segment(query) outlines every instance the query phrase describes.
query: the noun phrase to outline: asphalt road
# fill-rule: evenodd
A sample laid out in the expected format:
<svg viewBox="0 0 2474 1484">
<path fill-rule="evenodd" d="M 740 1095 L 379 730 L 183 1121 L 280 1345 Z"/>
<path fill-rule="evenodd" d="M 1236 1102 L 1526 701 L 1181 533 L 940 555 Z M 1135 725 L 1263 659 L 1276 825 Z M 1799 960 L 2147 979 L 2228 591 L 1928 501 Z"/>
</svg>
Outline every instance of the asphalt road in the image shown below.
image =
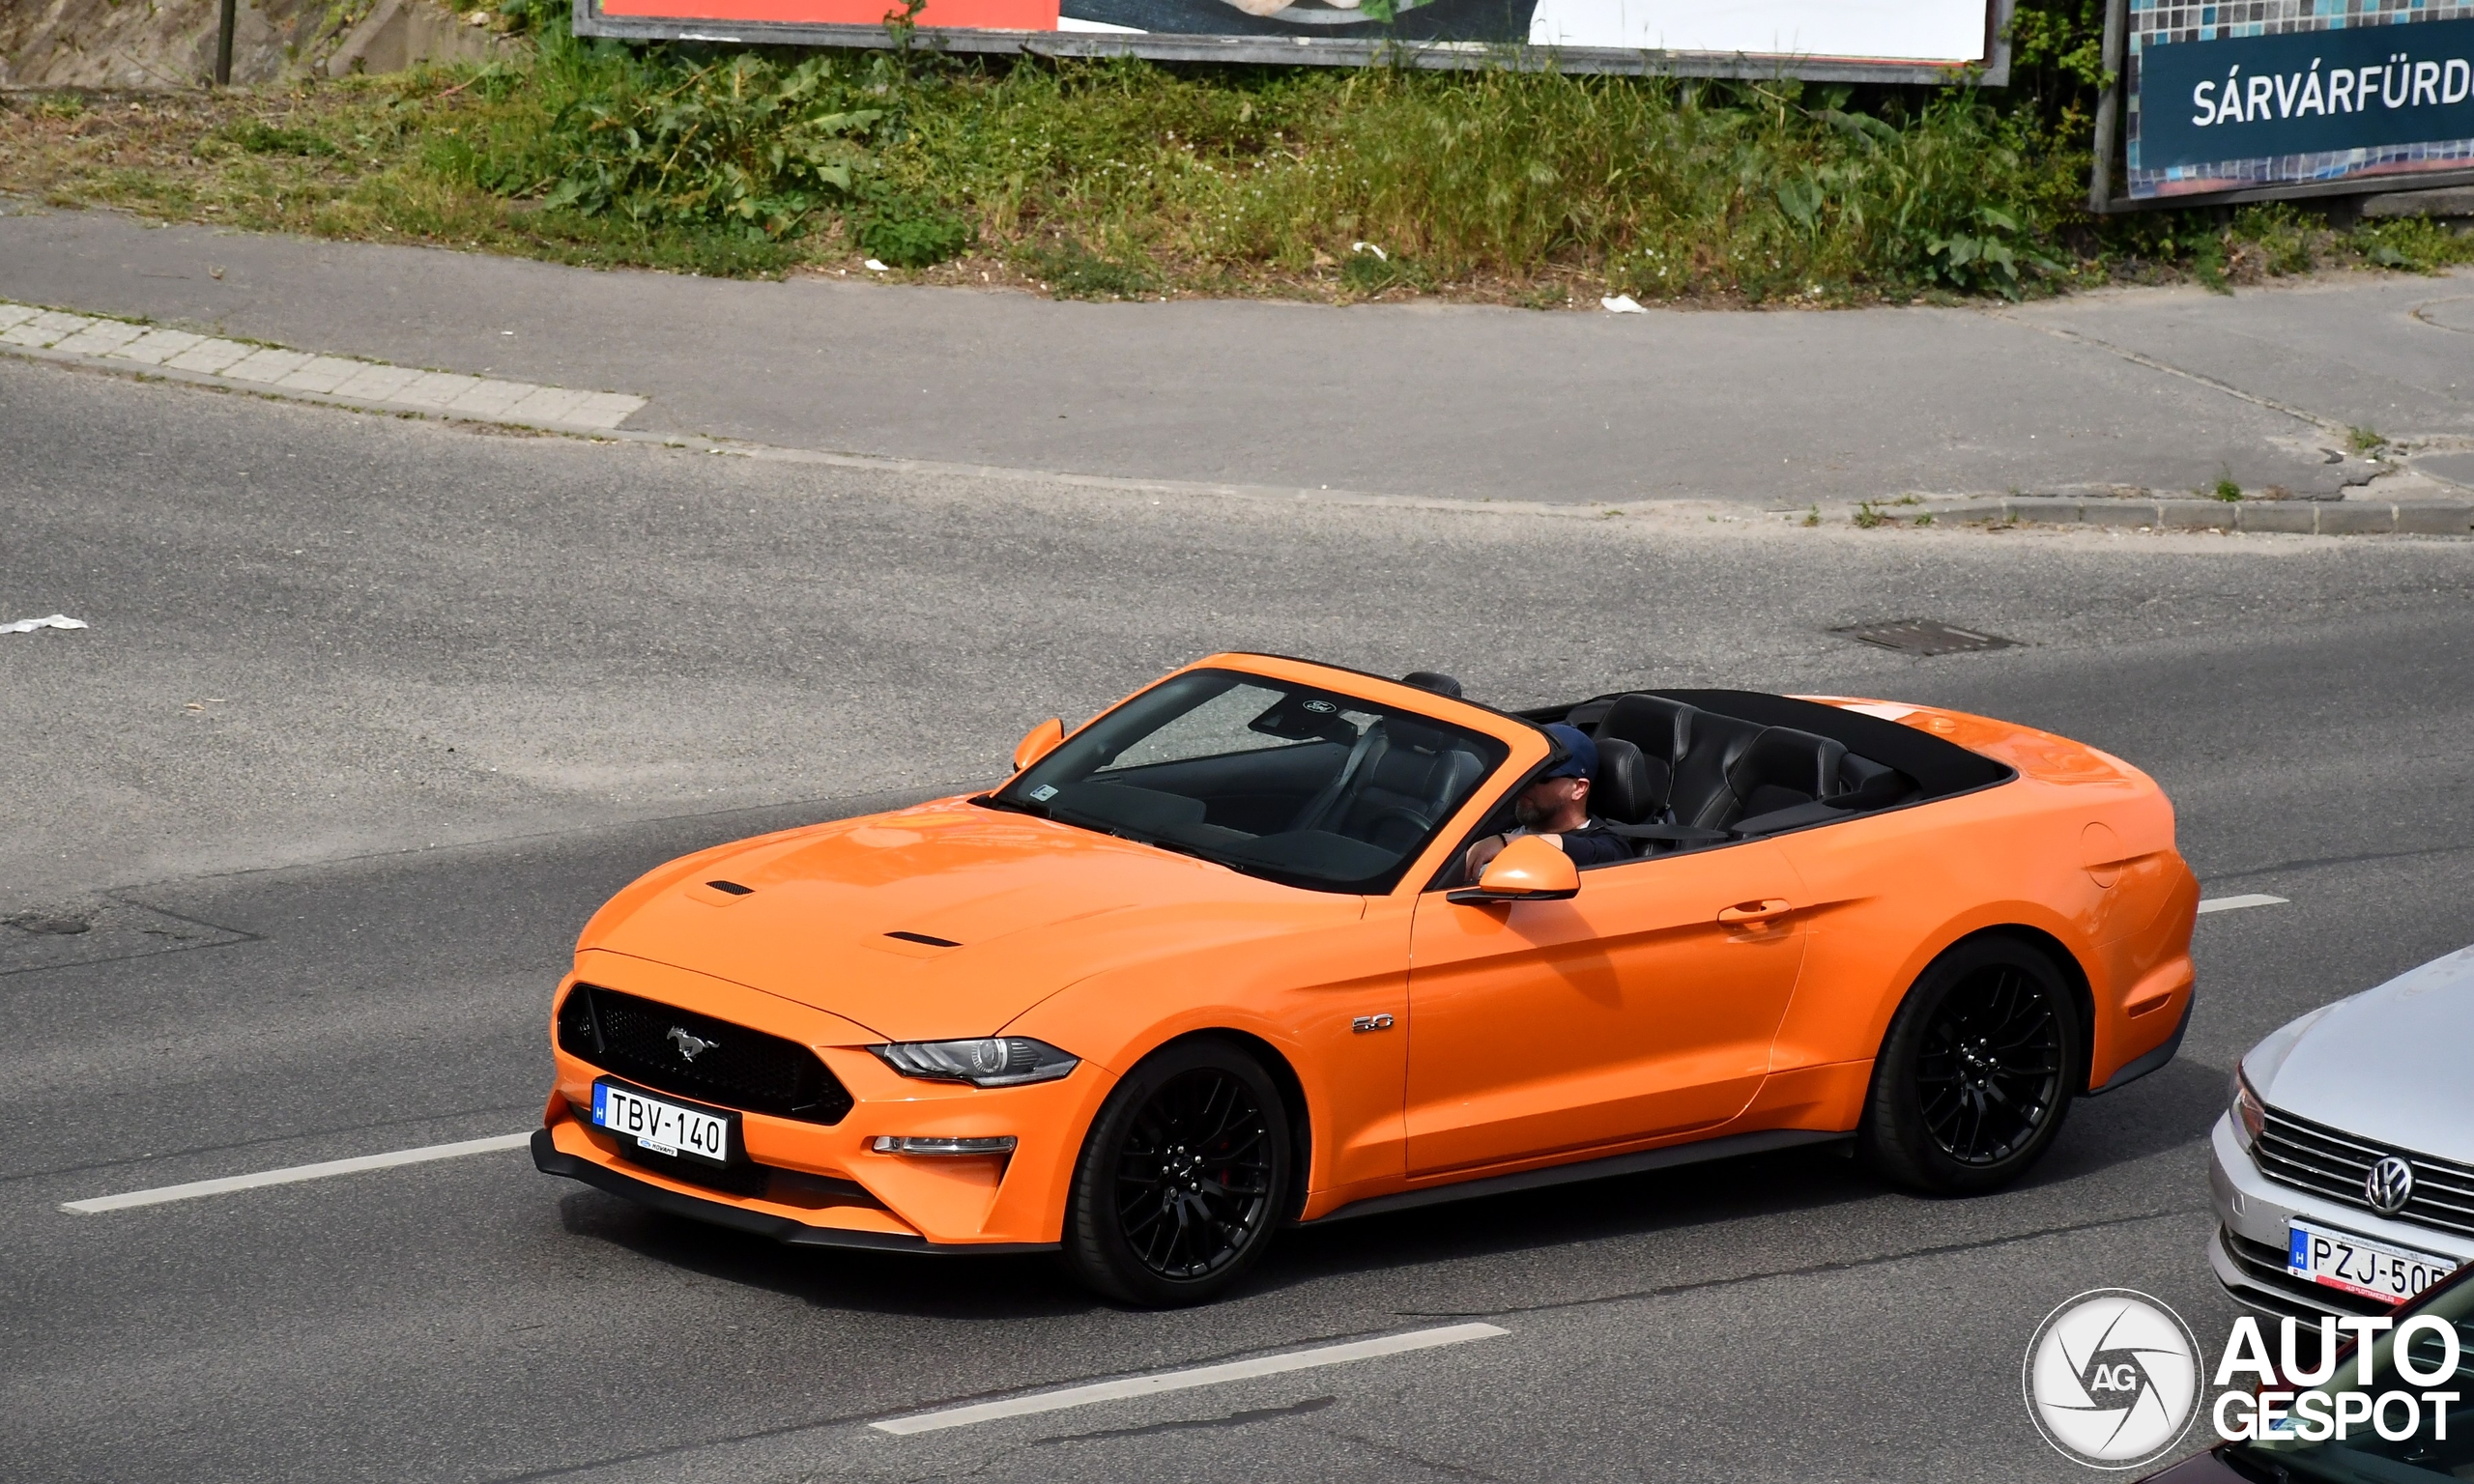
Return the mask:
<svg viewBox="0 0 2474 1484">
<path fill-rule="evenodd" d="M 80 935 L 1 928 L 0 1478 L 36 1480 L 984 1479 L 2084 1479 L 2035 1437 L 2019 1399 L 2019 1358 L 2038 1319 L 2085 1288 L 2129 1285 L 2172 1301 L 2213 1345 L 2232 1313 L 2206 1276 L 2202 1139 L 2235 1053 L 2288 1015 L 2474 939 L 2474 543 L 1844 529 L 1193 500 L 746 463 L 656 449 L 497 437 L 0 363 L 0 618 L 68 612 L 95 627 L 0 638 L 0 907 L 96 922 Z M 1098 1305 L 1036 1262 L 803 1254 L 662 1217 L 534 1172 L 514 1151 L 81 1217 L 61 1201 L 524 1129 L 547 1085 L 546 994 L 587 912 L 636 871 L 702 843 L 995 777 L 1012 737 L 1042 715 L 1080 716 L 1168 665 L 1218 647 L 1277 648 L 1381 670 L 1442 667 L 1504 704 L 1638 684 L 1723 681 L 1953 703 L 2048 726 L 2129 756 L 2165 782 L 2209 896 L 2268 892 L 2291 902 L 2201 919 L 2201 1007 L 2178 1063 L 2075 1114 L 2052 1158 L 2021 1188 L 1966 1203 L 1887 1194 L 1830 1153 L 1798 1153 L 1298 1233 L 1227 1302 L 1165 1315 Z M 905 1438 L 864 1424 L 938 1405 L 1472 1320 L 1508 1333 L 1453 1347 Z M 1855 646 L 1828 628 L 1917 614 L 2011 636 L 2022 647 L 1922 661 Z"/>
</svg>

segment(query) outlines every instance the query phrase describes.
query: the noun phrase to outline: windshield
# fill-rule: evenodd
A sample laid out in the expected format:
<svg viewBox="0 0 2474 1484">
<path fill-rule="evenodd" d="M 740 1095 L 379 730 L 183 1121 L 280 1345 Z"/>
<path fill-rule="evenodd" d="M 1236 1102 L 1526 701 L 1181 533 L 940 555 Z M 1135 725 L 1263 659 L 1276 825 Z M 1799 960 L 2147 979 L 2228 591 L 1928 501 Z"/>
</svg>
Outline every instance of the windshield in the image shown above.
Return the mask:
<svg viewBox="0 0 2474 1484">
<path fill-rule="evenodd" d="M 1367 893 L 1387 892 L 1439 828 L 1509 754 L 1504 743 L 1477 732 L 1324 689 L 1216 669 L 1185 672 L 1135 697 L 1063 743 L 988 802 L 1200 856 L 1245 872 L 1312 889 Z"/>
<path fill-rule="evenodd" d="M 2399 1310 L 2399 1326 L 2414 1315 L 2427 1314 L 2448 1322 L 2457 1332 L 2455 1376 L 2427 1382 L 2402 1375 L 2396 1363 L 2397 1329 L 2379 1335 L 2373 1345 L 2371 1386 L 2360 1385 L 2359 1357 L 2348 1355 L 2327 1384 L 2307 1389 L 2334 1398 L 2357 1391 L 2372 1399 L 2394 1388 L 2420 1394 L 2450 1393 L 2444 1426 L 2435 1426 L 2428 1412 L 2417 1413 L 2418 1423 L 2398 1440 L 2383 1438 L 2377 1428 L 2356 1420 L 2344 1438 L 2313 1442 L 2293 1438 L 2232 1444 L 2234 1452 L 2262 1466 L 2267 1476 L 2292 1480 L 2335 1480 L 2354 1484 L 2432 1484 L 2474 1477 L 2474 1279 L 2442 1290 L 2426 1303 Z M 2450 1357 L 2445 1337 L 2423 1327 L 2411 1335 L 2405 1358 L 2421 1377 L 2443 1372 Z M 2381 1420 L 2401 1423 L 2402 1405 Z M 2328 1415 L 2337 1414 L 2337 1402 L 2322 1403 Z"/>
</svg>

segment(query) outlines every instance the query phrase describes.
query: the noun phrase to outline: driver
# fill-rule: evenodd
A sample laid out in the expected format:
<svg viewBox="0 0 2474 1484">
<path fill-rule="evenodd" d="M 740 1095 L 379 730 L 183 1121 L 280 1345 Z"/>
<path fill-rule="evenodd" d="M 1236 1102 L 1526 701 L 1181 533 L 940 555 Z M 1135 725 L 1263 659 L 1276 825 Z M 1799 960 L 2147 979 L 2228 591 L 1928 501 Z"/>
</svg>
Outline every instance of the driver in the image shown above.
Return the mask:
<svg viewBox="0 0 2474 1484">
<path fill-rule="evenodd" d="M 1518 828 L 1476 841 L 1466 851 L 1466 879 L 1474 881 L 1492 859 L 1512 840 L 1531 834 L 1561 849 L 1581 869 L 1631 859 L 1633 848 L 1588 813 L 1588 802 L 1599 756 L 1595 743 L 1585 732 L 1567 724 L 1550 724 L 1542 728 L 1561 748 L 1565 756 L 1515 795 L 1513 806 Z"/>
</svg>

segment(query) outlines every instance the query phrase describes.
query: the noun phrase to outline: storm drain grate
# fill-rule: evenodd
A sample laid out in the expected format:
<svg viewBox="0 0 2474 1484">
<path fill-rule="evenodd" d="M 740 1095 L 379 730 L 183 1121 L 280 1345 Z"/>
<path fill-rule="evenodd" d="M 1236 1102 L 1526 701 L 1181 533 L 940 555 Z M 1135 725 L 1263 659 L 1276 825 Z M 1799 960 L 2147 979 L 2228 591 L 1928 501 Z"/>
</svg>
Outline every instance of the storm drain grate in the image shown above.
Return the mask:
<svg viewBox="0 0 2474 1484">
<path fill-rule="evenodd" d="M 1903 652 L 1926 656 L 2014 647 L 2017 642 L 1992 635 L 1958 628 L 1933 620 L 1913 618 L 1837 628 L 1830 632 L 1870 644 Z"/>
</svg>

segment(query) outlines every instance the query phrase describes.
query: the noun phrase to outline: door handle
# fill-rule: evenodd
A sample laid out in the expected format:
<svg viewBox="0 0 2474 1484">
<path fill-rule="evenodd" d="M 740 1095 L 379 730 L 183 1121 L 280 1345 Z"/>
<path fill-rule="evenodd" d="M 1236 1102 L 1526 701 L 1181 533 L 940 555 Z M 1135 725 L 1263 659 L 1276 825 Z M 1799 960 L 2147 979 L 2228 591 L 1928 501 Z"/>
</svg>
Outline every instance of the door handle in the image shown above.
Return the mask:
<svg viewBox="0 0 2474 1484">
<path fill-rule="evenodd" d="M 1772 899 L 1740 903 L 1721 909 L 1716 915 L 1716 922 L 1732 925 L 1763 922 L 1789 914 L 1795 909 L 1787 900 Z"/>
</svg>

